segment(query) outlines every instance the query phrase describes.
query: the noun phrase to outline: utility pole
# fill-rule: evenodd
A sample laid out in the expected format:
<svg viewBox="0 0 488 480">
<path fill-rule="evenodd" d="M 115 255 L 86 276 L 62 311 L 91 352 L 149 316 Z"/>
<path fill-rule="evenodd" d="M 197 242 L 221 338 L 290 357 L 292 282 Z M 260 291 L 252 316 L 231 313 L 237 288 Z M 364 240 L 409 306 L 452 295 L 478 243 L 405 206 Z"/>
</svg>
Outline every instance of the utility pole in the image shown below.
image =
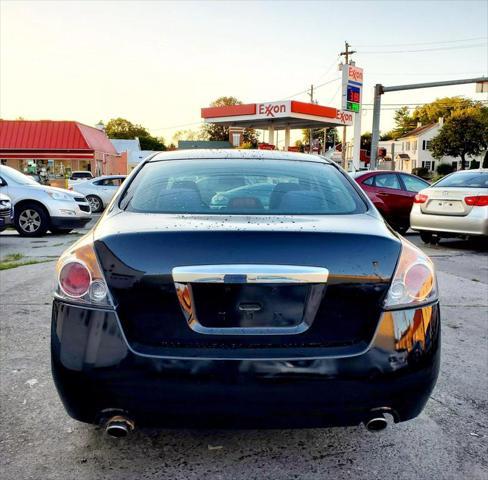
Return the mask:
<svg viewBox="0 0 488 480">
<path fill-rule="evenodd" d="M 345 64 L 349 64 L 350 62 L 350 56 L 355 53 L 357 52 L 353 50 L 350 50 L 351 45 L 346 41 L 345 42 L 345 50 L 342 52 L 340 52 L 340 56 L 344 56 L 345 60 Z M 346 126 L 343 127 L 342 144 L 342 163 L 344 168 L 346 167 L 345 163 L 346 147 L 346 134 L 347 130 Z"/>
<path fill-rule="evenodd" d="M 311 84 L 309 93 L 307 92 L 310 97 L 310 103 L 314 104 L 314 88 L 313 84 Z M 309 132 L 309 152 L 310 154 L 313 153 L 312 144 L 312 130 L 310 127 Z"/>
</svg>

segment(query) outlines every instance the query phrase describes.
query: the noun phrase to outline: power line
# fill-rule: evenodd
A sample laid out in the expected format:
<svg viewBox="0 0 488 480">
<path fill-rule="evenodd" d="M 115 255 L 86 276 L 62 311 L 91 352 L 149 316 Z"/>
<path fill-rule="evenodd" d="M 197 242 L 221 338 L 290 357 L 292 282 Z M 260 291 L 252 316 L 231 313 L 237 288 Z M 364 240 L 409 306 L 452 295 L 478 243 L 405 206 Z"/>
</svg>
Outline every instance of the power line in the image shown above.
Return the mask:
<svg viewBox="0 0 488 480">
<path fill-rule="evenodd" d="M 373 75 L 396 76 L 412 76 L 435 75 L 441 76 L 454 75 L 478 75 L 482 76 L 484 73 L 474 72 L 423 72 L 419 73 L 407 72 L 369 72 L 368 70 L 368 75 Z"/>
<path fill-rule="evenodd" d="M 416 103 L 405 103 L 399 102 L 401 103 L 382 103 L 382 105 L 391 106 L 420 106 L 424 105 L 430 102 Z M 449 102 L 441 102 L 443 103 L 436 102 L 437 105 L 451 105 L 451 103 Z M 366 105 L 371 106 L 369 105 L 374 105 L 374 103 L 364 103 L 361 105 Z M 488 100 L 481 100 L 480 103 L 488 103 Z"/>
<path fill-rule="evenodd" d="M 487 40 L 488 37 L 474 37 L 462 39 L 450 40 L 443 40 L 427 42 L 399 43 L 401 44 L 390 44 L 358 45 L 357 46 L 361 48 L 366 47 L 366 48 L 387 47 L 400 47 L 405 46 L 426 45 L 447 44 L 452 43 L 456 43 L 470 41 L 483 40 Z"/>
<path fill-rule="evenodd" d="M 314 89 L 317 89 L 336 81 L 340 79 L 340 77 L 338 77 L 318 85 L 314 85 Z M 308 93 L 310 90 L 309 88 L 302 91 L 298 92 L 294 94 L 284 98 L 284 100 L 286 100 L 290 99 L 299 95 Z"/>
<path fill-rule="evenodd" d="M 333 68 L 333 67 L 337 65 L 339 60 L 340 60 L 340 56 L 338 55 L 330 65 L 327 69 L 325 73 L 321 75 L 320 76 L 317 81 L 325 77 L 330 73 Z"/>
<path fill-rule="evenodd" d="M 477 44 L 461 46 L 445 47 L 423 49 L 403 50 L 374 51 L 360 51 L 357 53 L 364 54 L 386 54 L 407 53 L 420 52 L 441 51 L 448 50 L 465 49 L 482 47 L 486 47 L 488 45 L 485 43 L 481 43 Z"/>
</svg>

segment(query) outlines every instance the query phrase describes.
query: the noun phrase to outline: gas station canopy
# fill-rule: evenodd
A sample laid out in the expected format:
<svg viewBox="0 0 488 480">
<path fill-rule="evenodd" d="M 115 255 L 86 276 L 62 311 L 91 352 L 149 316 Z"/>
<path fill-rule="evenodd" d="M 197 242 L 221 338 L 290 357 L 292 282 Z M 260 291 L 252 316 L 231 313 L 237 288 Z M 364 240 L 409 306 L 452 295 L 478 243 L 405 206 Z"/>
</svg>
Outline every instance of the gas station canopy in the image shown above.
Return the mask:
<svg viewBox="0 0 488 480">
<path fill-rule="evenodd" d="M 316 104 L 288 100 L 275 102 L 247 104 L 205 108 L 201 108 L 201 115 L 206 123 L 213 123 L 231 127 L 248 127 L 258 129 L 269 129 L 278 130 L 282 129 L 321 128 L 352 125 L 354 115 L 350 112 Z"/>
</svg>

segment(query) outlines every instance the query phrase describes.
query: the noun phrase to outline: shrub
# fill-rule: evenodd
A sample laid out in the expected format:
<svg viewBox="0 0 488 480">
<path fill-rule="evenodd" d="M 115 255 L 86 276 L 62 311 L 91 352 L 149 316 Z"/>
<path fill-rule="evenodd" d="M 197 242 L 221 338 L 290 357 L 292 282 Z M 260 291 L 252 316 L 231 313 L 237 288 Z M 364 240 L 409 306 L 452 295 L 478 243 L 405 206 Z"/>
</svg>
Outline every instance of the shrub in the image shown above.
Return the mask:
<svg viewBox="0 0 488 480">
<path fill-rule="evenodd" d="M 442 176 L 447 175 L 453 172 L 453 167 L 451 164 L 441 163 L 437 166 L 436 171 L 437 173 Z"/>
<path fill-rule="evenodd" d="M 425 179 L 429 179 L 431 175 L 428 169 L 423 167 L 412 168 L 412 174 L 420 177 Z"/>
<path fill-rule="evenodd" d="M 472 160 L 470 165 L 470 169 L 476 169 L 480 168 L 480 162 L 476 160 Z"/>
</svg>

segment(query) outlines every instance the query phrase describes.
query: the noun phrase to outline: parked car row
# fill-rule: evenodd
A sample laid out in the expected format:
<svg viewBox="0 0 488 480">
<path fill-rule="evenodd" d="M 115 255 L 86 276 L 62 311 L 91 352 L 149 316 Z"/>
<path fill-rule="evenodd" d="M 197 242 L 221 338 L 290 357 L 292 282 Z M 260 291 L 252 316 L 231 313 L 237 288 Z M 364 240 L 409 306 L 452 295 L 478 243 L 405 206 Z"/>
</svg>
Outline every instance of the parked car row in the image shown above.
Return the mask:
<svg viewBox="0 0 488 480">
<path fill-rule="evenodd" d="M 68 234 L 72 229 L 82 227 L 91 220 L 91 213 L 101 212 L 108 204 L 125 178 L 121 175 L 105 176 L 93 178 L 90 172 L 73 172 L 74 178 L 79 180 L 71 184 L 68 190 L 40 184 L 32 175 L 26 175 L 10 167 L 1 165 L 0 170 L 0 232 L 12 223 L 20 235 L 34 237 L 44 235 L 48 230 L 57 234 Z"/>
<path fill-rule="evenodd" d="M 429 183 L 422 179 L 413 175 L 401 172 L 385 171 L 368 171 L 366 172 L 358 172 L 352 175 L 374 204 L 383 216 L 394 229 L 403 234 L 410 228 L 410 214 L 415 196 L 420 191 L 430 186 Z"/>
<path fill-rule="evenodd" d="M 411 227 L 420 233 L 422 240 L 427 243 L 436 242 L 443 236 L 466 236 L 477 237 L 488 236 L 488 170 L 468 170 L 455 172 L 443 178 L 430 187 L 419 192 L 415 197 L 413 206 L 410 216 Z"/>
<path fill-rule="evenodd" d="M 49 229 L 52 233 L 64 234 L 69 233 L 72 229 L 82 227 L 91 220 L 91 207 L 85 197 L 77 193 L 63 189 L 41 185 L 30 177 L 8 166 L 0 166 L 0 192 L 10 198 L 14 212 L 14 225 L 21 236 L 35 237 L 44 235 Z"/>
<path fill-rule="evenodd" d="M 458 236 L 488 236 L 488 170 L 479 169 L 454 172 L 431 185 L 421 178 L 402 172 L 383 171 L 357 172 L 352 175 L 390 225 L 403 235 L 409 228 L 419 232 L 422 239 L 426 243 L 438 241 L 439 237 Z"/>
<path fill-rule="evenodd" d="M 86 180 L 82 180 L 75 183 L 71 184 L 70 189 L 85 196 L 90 205 L 92 212 L 97 213 L 101 212 L 110 202 L 120 186 L 127 176 L 122 175 L 110 175 L 106 176 L 101 176 Z"/>
</svg>

